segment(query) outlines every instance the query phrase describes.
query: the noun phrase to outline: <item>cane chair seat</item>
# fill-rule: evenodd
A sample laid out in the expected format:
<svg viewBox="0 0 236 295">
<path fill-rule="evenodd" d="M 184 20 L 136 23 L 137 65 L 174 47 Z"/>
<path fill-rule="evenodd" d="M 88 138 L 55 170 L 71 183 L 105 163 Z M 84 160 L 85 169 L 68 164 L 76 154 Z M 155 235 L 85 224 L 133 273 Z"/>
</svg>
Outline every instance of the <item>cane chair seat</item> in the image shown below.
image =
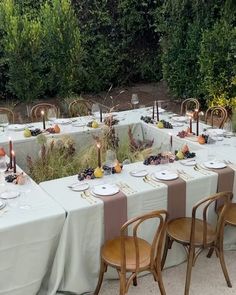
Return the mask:
<svg viewBox="0 0 236 295">
<path fill-rule="evenodd" d="M 103 258 L 106 262 L 107 263 L 112 266 L 119 269 L 121 268 L 121 243 L 120 238 L 116 238 L 116 239 L 106 242 L 102 248 L 102 254 L 101 254 Z M 141 269 L 145 269 L 150 263 L 150 257 L 151 245 L 146 241 L 142 239 L 138 238 L 139 256 L 139 268 Z M 129 271 L 135 271 L 136 266 L 135 259 L 135 249 L 134 240 L 132 237 L 128 237 L 126 238 L 125 238 L 126 260 L 126 270 Z"/>
<path fill-rule="evenodd" d="M 230 204 L 225 214 L 225 224 L 232 225 L 232 226 L 236 226 L 236 203 L 231 203 L 233 204 Z M 223 207 L 222 206 L 218 208 L 218 215 L 221 212 Z"/>
<path fill-rule="evenodd" d="M 191 230 L 192 222 L 192 218 L 179 218 L 168 222 L 167 233 L 169 235 L 176 241 L 178 241 L 184 244 L 189 244 L 190 242 Z M 195 223 L 195 235 L 194 244 L 196 247 L 204 245 L 203 244 L 203 230 L 204 224 L 202 220 L 196 218 Z M 214 228 L 209 224 L 207 224 L 207 237 L 206 244 L 209 245 L 213 243 L 216 237 L 216 234 Z"/>
</svg>

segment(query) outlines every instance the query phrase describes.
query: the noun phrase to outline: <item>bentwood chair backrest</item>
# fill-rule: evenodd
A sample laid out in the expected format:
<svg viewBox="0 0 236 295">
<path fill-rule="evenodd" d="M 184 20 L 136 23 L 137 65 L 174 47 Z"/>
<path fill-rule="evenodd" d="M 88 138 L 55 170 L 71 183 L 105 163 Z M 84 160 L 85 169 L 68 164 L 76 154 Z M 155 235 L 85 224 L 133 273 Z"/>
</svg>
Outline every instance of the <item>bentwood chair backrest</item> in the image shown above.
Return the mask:
<svg viewBox="0 0 236 295">
<path fill-rule="evenodd" d="M 11 109 L 3 107 L 0 107 L 0 115 L 2 116 L 6 116 L 6 118 L 8 121 L 8 122 L 12 124 L 13 122 L 14 124 L 14 113 Z"/>
<path fill-rule="evenodd" d="M 202 214 L 203 227 L 202 234 L 202 247 L 205 248 L 209 247 L 208 228 L 208 210 L 210 206 L 214 203 L 215 207 L 217 204 L 221 203 L 223 207 L 221 211 L 218 216 L 218 220 L 215 229 L 215 242 L 216 244 L 217 240 L 222 240 L 223 238 L 224 221 L 226 212 L 228 207 L 231 202 L 232 197 L 232 193 L 230 192 L 221 192 L 214 195 L 204 199 L 200 201 L 193 207 L 192 212 L 192 222 L 190 238 L 190 245 L 194 245 L 196 236 L 195 237 L 196 231 L 195 233 L 196 220 L 197 216 L 196 215 L 198 210 L 200 209 Z"/>
<path fill-rule="evenodd" d="M 220 106 L 215 106 L 208 108 L 205 114 L 205 122 L 207 125 L 208 121 L 208 120 L 210 116 L 210 123 L 213 128 L 215 122 L 213 121 L 215 120 L 217 121 L 218 119 L 217 126 L 218 124 L 219 128 L 223 128 L 226 121 L 228 117 L 228 115 L 227 111 L 224 107 Z"/>
<path fill-rule="evenodd" d="M 45 113 L 46 119 L 47 117 L 49 112 L 54 112 L 57 118 L 60 114 L 60 111 L 58 107 L 56 105 L 48 103 L 40 103 L 33 106 L 30 111 L 30 116 L 32 121 L 38 121 L 40 120 L 42 116 L 41 112 L 43 111 Z"/>
<path fill-rule="evenodd" d="M 200 105 L 199 101 L 195 98 L 188 98 L 183 101 L 182 101 L 181 105 L 181 109 L 180 111 L 181 115 L 183 115 L 188 111 L 195 111 L 196 109 L 198 110 L 200 109 Z"/>
<path fill-rule="evenodd" d="M 92 106 L 90 102 L 86 100 L 82 99 L 79 99 L 72 101 L 69 105 L 68 109 L 70 117 L 86 116 L 91 114 L 91 110 Z"/>
</svg>

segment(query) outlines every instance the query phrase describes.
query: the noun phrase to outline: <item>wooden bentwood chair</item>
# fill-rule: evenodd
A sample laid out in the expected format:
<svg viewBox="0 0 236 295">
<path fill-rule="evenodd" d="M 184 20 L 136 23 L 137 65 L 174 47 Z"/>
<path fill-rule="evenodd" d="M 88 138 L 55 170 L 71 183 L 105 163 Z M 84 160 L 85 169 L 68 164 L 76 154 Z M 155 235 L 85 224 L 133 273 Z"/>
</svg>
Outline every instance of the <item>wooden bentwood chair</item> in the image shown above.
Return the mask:
<svg viewBox="0 0 236 295">
<path fill-rule="evenodd" d="M 174 241 L 183 245 L 187 253 L 187 267 L 185 287 L 185 295 L 189 294 L 191 276 L 191 272 L 197 258 L 203 250 L 209 248 L 210 250 L 207 256 L 209 259 L 214 250 L 215 250 L 217 257 L 219 257 L 221 265 L 228 287 L 232 287 L 227 270 L 224 258 L 223 249 L 224 222 L 225 218 L 225 214 L 232 198 L 232 192 L 222 192 L 202 200 L 195 205 L 192 210 L 192 217 L 186 217 L 170 220 L 167 224 L 167 231 L 166 242 L 162 260 L 162 267 L 163 269 L 169 248 L 170 250 Z M 217 223 L 215 227 L 208 223 L 208 219 L 207 217 L 209 206 L 217 204 L 215 202 L 223 202 L 223 206 L 218 218 Z M 196 218 L 197 213 L 202 212 L 202 219 Z"/>
<path fill-rule="evenodd" d="M 231 203 L 228 208 L 225 214 L 225 225 L 227 225 L 236 226 L 236 203 Z M 221 213 L 223 207 L 222 206 L 218 208 L 218 214 Z"/>
<path fill-rule="evenodd" d="M 200 108 L 200 104 L 198 100 L 194 98 L 188 98 L 183 101 L 182 100 L 180 114 L 183 115 L 185 115 L 187 111 L 191 110 L 192 111 L 194 112 L 197 108 L 198 111 Z"/>
<path fill-rule="evenodd" d="M 3 116 L 5 115 L 11 125 L 12 124 L 14 123 L 14 113 L 11 109 L 3 107 L 0 107 L 0 115 L 4 115 Z"/>
<path fill-rule="evenodd" d="M 90 102 L 83 99 L 79 99 L 72 101 L 69 105 L 68 109 L 70 117 L 74 117 L 85 116 L 92 114 L 91 113 L 92 104 Z"/>
<path fill-rule="evenodd" d="M 40 103 L 33 106 L 30 111 L 30 115 L 32 122 L 41 120 L 42 115 L 41 112 L 42 111 L 44 111 L 47 118 L 47 114 L 49 111 L 50 110 L 54 111 L 57 118 L 59 117 L 60 113 L 59 108 L 55 105 L 48 103 Z"/>
<path fill-rule="evenodd" d="M 219 128 L 223 128 L 226 121 L 228 117 L 228 115 L 227 110 L 223 107 L 219 106 L 216 106 L 208 108 L 205 114 L 205 123 L 207 124 L 210 115 L 210 121 L 212 128 L 214 125 L 214 118 L 218 119 L 219 123 L 218 121 Z"/>
<path fill-rule="evenodd" d="M 108 265 L 116 269 L 118 273 L 120 281 L 120 295 L 126 294 L 132 281 L 135 286 L 137 285 L 137 274 L 144 271 L 150 271 L 155 279 L 158 283 L 161 294 L 166 295 L 162 279 L 161 268 L 161 258 L 163 242 L 166 227 L 167 213 L 164 209 L 159 211 L 154 211 L 132 219 L 128 221 L 121 227 L 120 236 L 112 240 L 107 241 L 101 248 L 101 264 L 99 278 L 94 295 L 98 295 L 103 280 L 104 272 L 106 272 Z M 145 221 L 150 220 L 151 219 L 156 219 L 157 223 L 157 227 L 151 244 L 137 236 L 139 226 Z M 130 236 L 126 235 L 130 226 L 132 230 L 132 235 Z M 126 278 L 126 273 L 131 273 L 128 278 Z"/>
</svg>

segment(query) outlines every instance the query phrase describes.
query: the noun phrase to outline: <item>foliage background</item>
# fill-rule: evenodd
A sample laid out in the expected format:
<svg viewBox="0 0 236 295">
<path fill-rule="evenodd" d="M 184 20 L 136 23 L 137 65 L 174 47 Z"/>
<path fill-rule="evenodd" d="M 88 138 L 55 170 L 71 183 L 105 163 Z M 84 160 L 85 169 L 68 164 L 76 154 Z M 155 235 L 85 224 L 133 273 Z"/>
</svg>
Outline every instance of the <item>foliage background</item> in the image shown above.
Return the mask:
<svg viewBox="0 0 236 295">
<path fill-rule="evenodd" d="M 146 82 L 166 80 L 173 97 L 183 98 L 188 97 L 197 97 L 211 104 L 231 105 L 235 103 L 236 88 L 236 2 L 232 0 L 77 0 L 0 0 L 0 95 L 4 97 L 14 97 L 20 100 L 29 101 L 39 97 L 66 96 L 72 93 L 95 92 L 108 89 L 112 83 L 114 86 L 127 85 L 136 82 Z"/>
</svg>

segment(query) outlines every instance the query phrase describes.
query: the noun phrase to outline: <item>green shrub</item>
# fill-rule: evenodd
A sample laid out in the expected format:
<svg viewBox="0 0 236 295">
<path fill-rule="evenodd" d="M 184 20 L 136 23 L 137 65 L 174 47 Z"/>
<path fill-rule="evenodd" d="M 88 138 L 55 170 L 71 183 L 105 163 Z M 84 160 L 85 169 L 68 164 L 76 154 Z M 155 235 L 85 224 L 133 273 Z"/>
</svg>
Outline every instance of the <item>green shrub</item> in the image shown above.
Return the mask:
<svg viewBox="0 0 236 295">
<path fill-rule="evenodd" d="M 78 83 L 80 71 L 81 59 L 82 54 L 80 38 L 80 31 L 77 24 L 77 20 L 69 0 L 55 0 L 51 1 L 47 1 L 42 7 L 40 13 L 42 28 L 44 33 L 43 40 L 43 46 L 45 67 L 44 74 L 47 85 L 46 89 L 48 89 L 50 93 L 54 95 L 58 94 L 62 95 L 66 95 L 76 90 Z"/>
<path fill-rule="evenodd" d="M 204 32 L 201 44 L 201 48 L 199 60 L 200 61 L 201 73 L 203 76 L 203 85 L 210 101 L 214 104 L 229 106 L 235 103 L 236 97 L 236 60 L 235 56 L 236 52 L 236 28 L 232 26 L 224 21 L 215 24 L 213 28 Z"/>
</svg>

